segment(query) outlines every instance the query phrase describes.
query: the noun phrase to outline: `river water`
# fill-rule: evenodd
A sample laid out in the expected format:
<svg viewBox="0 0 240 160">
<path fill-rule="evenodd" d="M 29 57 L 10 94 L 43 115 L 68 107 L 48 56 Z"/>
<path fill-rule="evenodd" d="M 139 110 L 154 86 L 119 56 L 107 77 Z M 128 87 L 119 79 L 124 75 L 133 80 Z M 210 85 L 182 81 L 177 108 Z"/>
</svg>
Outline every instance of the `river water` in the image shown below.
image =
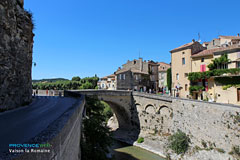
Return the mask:
<svg viewBox="0 0 240 160">
<path fill-rule="evenodd" d="M 113 146 L 112 145 L 112 150 L 111 152 L 112 154 L 115 158 L 115 160 L 165 160 L 165 159 L 156 154 L 153 153 L 146 150 L 142 149 L 138 147 L 132 146 L 122 142 L 118 141 L 115 140 Z"/>
</svg>

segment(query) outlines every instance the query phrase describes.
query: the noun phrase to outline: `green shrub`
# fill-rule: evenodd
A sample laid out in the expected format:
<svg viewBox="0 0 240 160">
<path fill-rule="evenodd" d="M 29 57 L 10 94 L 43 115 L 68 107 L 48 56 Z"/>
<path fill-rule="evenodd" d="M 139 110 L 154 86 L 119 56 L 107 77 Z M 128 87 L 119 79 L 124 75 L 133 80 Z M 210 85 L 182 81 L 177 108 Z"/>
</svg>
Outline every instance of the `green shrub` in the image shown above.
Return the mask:
<svg viewBox="0 0 240 160">
<path fill-rule="evenodd" d="M 204 90 L 204 87 L 202 86 L 190 86 L 189 89 L 190 95 L 192 95 L 193 91 L 197 91 Z"/>
<path fill-rule="evenodd" d="M 232 152 L 238 156 L 240 156 L 240 146 L 233 146 L 232 151 Z"/>
<path fill-rule="evenodd" d="M 202 139 L 201 143 L 204 148 L 207 148 L 207 143 L 203 140 Z"/>
<path fill-rule="evenodd" d="M 189 146 L 190 138 L 183 132 L 179 130 L 177 131 L 179 132 L 177 132 L 171 136 L 170 136 L 168 140 L 170 144 L 169 146 L 174 152 L 178 154 L 185 153 L 187 150 Z"/>
<path fill-rule="evenodd" d="M 225 151 L 224 150 L 220 148 L 216 148 L 217 151 L 221 153 L 225 153 Z"/>
<path fill-rule="evenodd" d="M 137 142 L 139 143 L 143 143 L 144 142 L 144 138 L 143 137 L 139 137 L 141 138 L 138 138 Z"/>
</svg>

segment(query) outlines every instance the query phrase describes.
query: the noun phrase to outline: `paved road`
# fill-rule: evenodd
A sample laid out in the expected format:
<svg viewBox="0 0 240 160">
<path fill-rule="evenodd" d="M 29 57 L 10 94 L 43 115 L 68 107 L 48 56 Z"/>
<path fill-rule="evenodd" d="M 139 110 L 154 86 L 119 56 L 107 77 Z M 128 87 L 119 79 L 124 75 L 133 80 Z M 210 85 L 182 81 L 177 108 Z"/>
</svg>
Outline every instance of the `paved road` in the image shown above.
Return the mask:
<svg viewBox="0 0 240 160">
<path fill-rule="evenodd" d="M 65 97 L 37 97 L 33 99 L 33 103 L 26 107 L 21 108 L 14 110 L 0 113 L 0 153 L 7 149 L 9 144 L 20 144 L 26 142 L 37 135 L 46 128 L 50 124 L 59 117 L 70 107 L 77 102 L 77 99 Z"/>
</svg>

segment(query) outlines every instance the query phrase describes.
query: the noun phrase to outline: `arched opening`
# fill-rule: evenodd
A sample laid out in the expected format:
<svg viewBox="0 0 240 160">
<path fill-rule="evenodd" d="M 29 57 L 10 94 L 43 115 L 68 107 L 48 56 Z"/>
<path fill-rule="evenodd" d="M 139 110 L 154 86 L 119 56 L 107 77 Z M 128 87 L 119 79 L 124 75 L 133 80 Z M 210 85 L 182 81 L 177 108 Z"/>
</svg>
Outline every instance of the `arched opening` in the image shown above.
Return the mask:
<svg viewBox="0 0 240 160">
<path fill-rule="evenodd" d="M 146 113 L 153 114 L 155 113 L 155 108 L 152 104 L 148 104 L 145 108 Z"/>
<path fill-rule="evenodd" d="M 103 102 L 105 102 L 109 105 L 113 112 L 113 114 L 117 117 L 113 117 L 114 121 L 113 123 L 116 123 L 112 125 L 114 125 L 114 128 L 111 128 L 115 130 L 118 129 L 126 130 L 130 129 L 130 119 L 129 115 L 125 109 L 117 104 L 113 102 L 105 101 Z"/>
</svg>

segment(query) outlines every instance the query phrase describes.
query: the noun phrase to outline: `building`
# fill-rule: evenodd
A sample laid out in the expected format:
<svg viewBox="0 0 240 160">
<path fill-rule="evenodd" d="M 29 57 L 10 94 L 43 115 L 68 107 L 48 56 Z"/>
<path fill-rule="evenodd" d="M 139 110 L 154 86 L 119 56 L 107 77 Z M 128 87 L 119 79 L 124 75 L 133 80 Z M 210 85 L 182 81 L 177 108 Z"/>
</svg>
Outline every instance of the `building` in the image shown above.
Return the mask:
<svg viewBox="0 0 240 160">
<path fill-rule="evenodd" d="M 122 68 L 120 68 L 115 72 L 117 79 L 116 77 L 117 83 L 117 89 L 120 90 L 125 90 L 146 91 L 155 92 L 153 91 L 158 91 L 158 63 L 151 61 L 144 61 L 142 60 L 144 59 L 140 58 L 138 60 L 134 59 L 133 61 L 127 61 L 127 63 L 122 65 Z"/>
<path fill-rule="evenodd" d="M 171 55 L 171 59 L 172 77 L 172 92 L 173 96 L 179 96 L 183 98 L 188 98 L 189 96 L 189 90 L 190 82 L 188 79 L 188 74 L 193 71 L 192 70 L 191 56 L 200 52 L 201 50 L 202 52 L 205 48 L 200 43 L 193 40 L 192 42 L 185 44 L 181 46 L 170 51 Z"/>
<path fill-rule="evenodd" d="M 159 90 L 160 92 L 164 92 L 168 91 L 167 84 L 167 70 L 171 67 L 170 64 L 168 64 L 164 62 L 160 62 L 157 64 L 159 64 L 158 68 L 158 72 L 159 86 Z"/>
<path fill-rule="evenodd" d="M 210 42 L 206 42 L 202 44 L 208 48 L 191 56 L 191 63 L 193 73 L 190 73 L 188 77 L 191 81 L 190 86 L 190 92 L 192 99 L 205 100 L 222 103 L 240 104 L 240 39 L 239 34 L 236 36 L 219 36 L 219 38 L 215 38 Z"/>
<path fill-rule="evenodd" d="M 116 90 L 116 77 L 115 79 L 116 75 L 114 74 L 100 78 L 100 80 L 98 82 L 98 88 L 101 89 Z"/>
<path fill-rule="evenodd" d="M 192 95 L 194 99 L 214 101 L 215 102 L 223 103 L 240 104 L 240 44 L 236 44 L 225 47 L 211 49 L 203 51 L 197 54 L 192 56 L 192 60 L 193 72 L 200 72 L 211 73 L 209 77 L 198 79 L 192 82 L 191 86 L 200 86 L 203 88 L 200 90 L 195 90 Z M 212 63 L 212 65 L 215 59 L 215 62 L 217 58 L 219 62 L 210 72 L 208 65 Z M 228 59 L 227 60 L 221 62 L 221 59 Z M 204 62 L 201 61 L 204 57 Z M 199 67 L 194 67 L 195 65 Z M 213 69 L 215 72 L 214 74 Z"/>
</svg>

